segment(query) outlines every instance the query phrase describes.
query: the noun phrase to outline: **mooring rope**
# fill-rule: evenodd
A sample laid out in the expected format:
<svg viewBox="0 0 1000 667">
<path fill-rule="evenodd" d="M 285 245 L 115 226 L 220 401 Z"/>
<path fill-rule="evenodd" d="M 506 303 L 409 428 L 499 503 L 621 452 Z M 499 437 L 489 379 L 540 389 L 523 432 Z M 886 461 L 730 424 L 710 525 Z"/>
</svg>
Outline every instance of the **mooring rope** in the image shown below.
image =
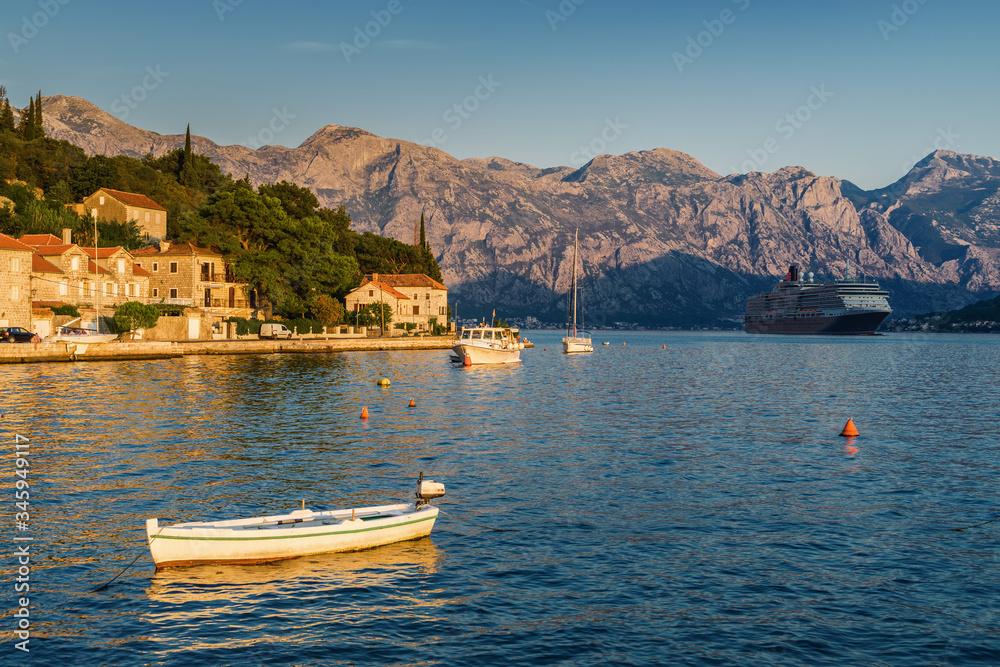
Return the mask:
<svg viewBox="0 0 1000 667">
<path fill-rule="evenodd" d="M 507 529 L 495 528 L 476 523 L 451 514 L 446 512 L 439 507 L 438 508 L 439 512 L 448 516 L 485 529 L 497 532 L 519 532 L 520 529 Z"/>
<path fill-rule="evenodd" d="M 996 517 L 996 518 L 980 523 L 968 526 L 957 528 L 953 528 L 950 530 L 957 531 L 962 531 L 971 528 L 982 526 L 1000 520 L 1000 516 Z"/>
<path fill-rule="evenodd" d="M 142 556 L 144 552 L 140 552 L 125 568 L 109 581 L 93 590 L 92 592 L 98 592 L 108 588 L 110 584 L 122 575 Z M 147 544 L 151 544 L 159 535 L 163 528 L 162 526 L 159 531 L 151 538 L 148 539 Z"/>
</svg>

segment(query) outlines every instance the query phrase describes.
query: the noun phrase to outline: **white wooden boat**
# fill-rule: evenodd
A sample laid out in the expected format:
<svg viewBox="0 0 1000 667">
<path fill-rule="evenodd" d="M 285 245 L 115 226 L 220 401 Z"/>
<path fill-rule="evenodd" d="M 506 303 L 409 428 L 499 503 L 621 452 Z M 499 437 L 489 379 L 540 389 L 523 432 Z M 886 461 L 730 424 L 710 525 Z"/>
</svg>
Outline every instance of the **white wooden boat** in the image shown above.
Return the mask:
<svg viewBox="0 0 1000 667">
<path fill-rule="evenodd" d="M 594 351 L 590 333 L 577 329 L 577 294 L 578 290 L 577 283 L 578 245 L 578 229 L 574 238 L 573 272 L 572 283 L 571 314 L 567 328 L 567 335 L 562 340 L 563 352 L 568 354 L 573 353 L 589 353 Z M 580 319 L 582 324 L 582 311 Z"/>
<path fill-rule="evenodd" d="M 517 339 L 517 329 L 483 326 L 464 328 L 458 341 L 452 348 L 454 353 L 451 357 L 452 361 L 467 365 L 478 364 L 504 364 L 520 362 L 520 351 L 524 348 L 524 344 Z"/>
<path fill-rule="evenodd" d="M 210 563 L 247 564 L 263 563 L 321 553 L 355 551 L 430 535 L 439 510 L 428 502 L 445 494 L 444 485 L 424 478 L 420 475 L 415 502 L 338 510 L 316 511 L 303 508 L 287 514 L 228 520 L 160 525 L 157 517 L 146 520 L 147 540 L 156 568 L 197 565 Z"/>
</svg>

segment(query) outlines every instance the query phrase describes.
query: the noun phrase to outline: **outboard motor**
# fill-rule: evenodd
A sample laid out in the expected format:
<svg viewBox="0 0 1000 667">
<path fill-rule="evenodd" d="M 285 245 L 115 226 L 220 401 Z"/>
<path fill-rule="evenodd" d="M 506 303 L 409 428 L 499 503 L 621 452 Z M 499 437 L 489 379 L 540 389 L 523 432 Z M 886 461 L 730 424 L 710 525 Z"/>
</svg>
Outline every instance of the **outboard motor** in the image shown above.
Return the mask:
<svg viewBox="0 0 1000 667">
<path fill-rule="evenodd" d="M 418 508 L 429 503 L 429 501 L 435 498 L 441 497 L 445 495 L 445 486 L 441 483 L 434 482 L 433 480 L 424 480 L 422 471 L 418 479 L 416 494 L 417 501 L 415 503 Z"/>
</svg>

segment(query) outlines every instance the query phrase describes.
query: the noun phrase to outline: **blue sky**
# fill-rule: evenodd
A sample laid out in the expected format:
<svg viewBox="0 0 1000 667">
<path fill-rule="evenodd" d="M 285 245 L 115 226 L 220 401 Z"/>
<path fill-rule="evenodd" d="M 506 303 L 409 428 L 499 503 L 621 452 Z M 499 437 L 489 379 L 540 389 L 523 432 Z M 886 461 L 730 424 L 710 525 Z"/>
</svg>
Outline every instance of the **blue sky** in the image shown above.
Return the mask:
<svg viewBox="0 0 1000 667">
<path fill-rule="evenodd" d="M 897 180 L 919 158 L 938 148 L 1000 158 L 1000 132 L 997 128 L 1000 3 L 977 0 L 818 1 L 715 0 L 695 2 L 611 2 L 607 0 L 391 0 L 276 3 L 256 0 L 180 0 L 176 2 L 85 2 L 81 0 L 6 0 L 1 8 L 0 81 L 19 107 L 35 92 L 80 96 L 131 124 L 165 134 L 181 133 L 189 122 L 193 132 L 223 144 L 272 143 L 295 147 L 326 123 L 359 127 L 379 135 L 433 145 L 459 158 L 500 156 L 538 166 L 581 165 L 593 155 L 664 147 L 684 151 L 719 173 L 769 171 L 791 164 L 876 189 Z"/>
</svg>

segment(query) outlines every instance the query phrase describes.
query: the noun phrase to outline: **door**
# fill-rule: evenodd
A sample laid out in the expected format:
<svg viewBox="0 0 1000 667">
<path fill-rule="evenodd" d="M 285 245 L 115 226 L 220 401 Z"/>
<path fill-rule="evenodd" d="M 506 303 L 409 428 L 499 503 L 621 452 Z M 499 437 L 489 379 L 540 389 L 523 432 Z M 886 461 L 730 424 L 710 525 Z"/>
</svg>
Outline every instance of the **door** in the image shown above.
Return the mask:
<svg viewBox="0 0 1000 667">
<path fill-rule="evenodd" d="M 201 318 L 197 317 L 188 317 L 188 340 L 196 340 L 200 338 L 200 330 Z"/>
<path fill-rule="evenodd" d="M 228 308 L 235 308 L 235 288 L 230 286 L 229 291 Z"/>
</svg>

